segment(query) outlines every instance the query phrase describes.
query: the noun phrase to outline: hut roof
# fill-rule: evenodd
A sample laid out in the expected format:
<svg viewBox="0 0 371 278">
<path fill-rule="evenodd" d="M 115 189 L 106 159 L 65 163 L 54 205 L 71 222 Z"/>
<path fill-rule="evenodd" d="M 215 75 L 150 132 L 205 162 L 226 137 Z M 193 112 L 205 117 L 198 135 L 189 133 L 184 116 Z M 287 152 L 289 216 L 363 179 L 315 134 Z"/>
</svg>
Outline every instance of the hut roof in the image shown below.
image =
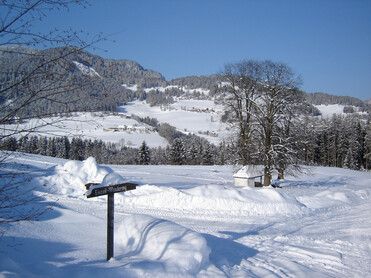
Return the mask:
<svg viewBox="0 0 371 278">
<path fill-rule="evenodd" d="M 245 165 L 247 166 L 243 166 L 238 172 L 233 175 L 234 178 L 252 178 L 259 177 L 263 175 L 259 169 L 258 169 L 252 165 Z"/>
</svg>

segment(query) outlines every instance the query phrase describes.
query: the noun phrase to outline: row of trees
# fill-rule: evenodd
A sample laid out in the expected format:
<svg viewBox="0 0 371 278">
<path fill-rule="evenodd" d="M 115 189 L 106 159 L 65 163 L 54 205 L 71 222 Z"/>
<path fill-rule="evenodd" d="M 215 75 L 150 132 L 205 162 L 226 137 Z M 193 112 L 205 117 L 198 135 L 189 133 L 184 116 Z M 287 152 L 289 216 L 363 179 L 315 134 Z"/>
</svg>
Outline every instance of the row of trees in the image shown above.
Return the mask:
<svg viewBox="0 0 371 278">
<path fill-rule="evenodd" d="M 0 140 L 0 149 L 77 160 L 83 160 L 90 156 L 95 157 L 98 163 L 111 164 L 124 164 L 157 165 L 161 164 L 188 165 L 236 164 L 241 162 L 241 150 L 236 149 L 236 143 L 232 140 L 220 143 L 217 147 L 201 137 L 193 136 L 188 136 L 176 131 L 174 127 L 167 124 L 157 125 L 160 132 L 171 143 L 165 148 L 159 147 L 151 149 L 144 140 L 139 148 L 123 147 L 119 144 L 111 143 L 106 143 L 100 140 L 84 140 L 77 138 L 58 137 L 54 138 L 32 136 L 21 138 L 17 141 L 13 136 Z M 291 138 L 283 143 L 290 145 L 282 146 L 282 150 L 275 146 L 278 150 L 277 159 L 281 159 L 281 151 L 291 150 L 284 155 L 290 156 L 294 164 L 301 165 L 315 165 L 347 168 L 356 170 L 371 169 L 371 124 L 353 115 L 345 116 L 335 115 L 331 118 L 306 117 L 299 121 L 292 122 L 288 130 L 285 138 Z M 264 160 L 257 155 L 251 154 L 246 160 L 248 164 L 264 164 Z M 250 150 L 255 150 L 259 148 L 259 142 L 252 142 L 246 147 Z M 276 169 L 283 163 L 287 161 L 285 156 L 282 161 L 278 161 L 275 165 Z M 291 165 L 284 165 L 285 169 L 290 169 Z M 155 119 L 145 118 L 144 121 L 152 121 Z"/>
<path fill-rule="evenodd" d="M 38 154 L 53 157 L 76 160 L 83 160 L 91 156 L 96 158 L 98 163 L 107 164 L 136 164 L 147 165 L 168 164 L 181 165 L 185 164 L 192 165 L 205 165 L 220 164 L 224 162 L 217 157 L 218 150 L 214 145 L 203 139 L 195 136 L 189 137 L 177 138 L 173 140 L 172 144 L 166 147 L 149 148 L 145 140 L 139 148 L 126 147 L 122 147 L 118 144 L 110 143 L 106 143 L 101 140 L 83 140 L 80 138 L 74 138 L 71 140 L 67 137 L 42 137 L 32 136 L 30 137 L 23 137 L 17 140 L 13 137 L 9 137 L 0 141 L 0 149 L 10 151 L 16 151 L 25 153 Z"/>
<path fill-rule="evenodd" d="M 354 115 L 343 116 L 334 114 L 332 118 L 306 118 L 302 121 L 297 129 L 297 136 L 300 140 L 297 149 L 297 155 L 304 164 L 327 166 L 340 167 L 358 170 L 363 169 L 370 170 L 371 148 L 371 127 L 370 123 L 365 121 Z"/>
</svg>

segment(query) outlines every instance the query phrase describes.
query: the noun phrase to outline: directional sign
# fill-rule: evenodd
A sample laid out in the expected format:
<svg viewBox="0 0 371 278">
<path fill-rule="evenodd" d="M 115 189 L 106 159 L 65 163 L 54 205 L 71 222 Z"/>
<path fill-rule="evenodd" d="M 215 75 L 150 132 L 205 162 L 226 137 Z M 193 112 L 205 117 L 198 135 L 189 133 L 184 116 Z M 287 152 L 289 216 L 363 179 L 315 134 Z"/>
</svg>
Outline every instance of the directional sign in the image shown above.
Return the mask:
<svg viewBox="0 0 371 278">
<path fill-rule="evenodd" d="M 112 186 L 103 187 L 92 189 L 91 193 L 87 196 L 87 198 L 96 197 L 109 194 L 110 193 L 114 193 L 123 192 L 136 189 L 136 184 L 132 183 L 122 183 L 124 184 L 110 185 Z"/>
<path fill-rule="evenodd" d="M 114 197 L 114 193 L 122 192 L 136 189 L 137 184 L 131 183 L 122 183 L 124 184 L 119 184 L 103 187 L 92 189 L 90 194 L 86 198 L 96 197 L 104 195 L 108 195 L 107 202 L 107 260 L 109 260 L 113 257 L 114 251 Z M 91 186 L 98 185 L 95 183 L 92 183 L 85 185 L 87 189 Z"/>
</svg>

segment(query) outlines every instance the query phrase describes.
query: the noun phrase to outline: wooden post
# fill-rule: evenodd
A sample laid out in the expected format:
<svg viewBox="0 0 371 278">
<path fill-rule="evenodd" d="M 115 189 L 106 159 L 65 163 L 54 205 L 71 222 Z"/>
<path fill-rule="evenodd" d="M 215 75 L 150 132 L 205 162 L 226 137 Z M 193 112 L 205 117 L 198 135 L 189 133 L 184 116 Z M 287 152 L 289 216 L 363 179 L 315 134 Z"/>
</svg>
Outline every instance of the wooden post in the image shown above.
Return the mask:
<svg viewBox="0 0 371 278">
<path fill-rule="evenodd" d="M 109 260 L 113 257 L 114 251 L 114 193 L 110 193 L 108 194 L 107 211 L 107 260 Z"/>
<path fill-rule="evenodd" d="M 88 196 L 87 194 L 87 198 L 97 197 L 99 196 L 108 195 L 107 204 L 107 260 L 110 260 L 114 255 L 114 193 L 123 192 L 136 189 L 137 184 L 129 183 L 124 183 L 122 184 L 112 185 L 104 187 L 93 188 Z M 88 190 L 91 186 L 98 185 L 95 183 L 92 183 L 85 185 Z"/>
</svg>

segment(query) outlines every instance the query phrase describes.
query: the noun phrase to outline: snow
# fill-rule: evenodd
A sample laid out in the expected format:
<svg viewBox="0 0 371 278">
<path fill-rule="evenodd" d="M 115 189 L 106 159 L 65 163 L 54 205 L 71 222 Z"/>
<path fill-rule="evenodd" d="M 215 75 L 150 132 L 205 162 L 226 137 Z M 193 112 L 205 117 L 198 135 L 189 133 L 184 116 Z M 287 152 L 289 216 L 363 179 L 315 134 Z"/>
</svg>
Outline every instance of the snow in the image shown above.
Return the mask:
<svg viewBox="0 0 371 278">
<path fill-rule="evenodd" d="M 219 106 L 214 104 L 214 102 L 209 100 L 178 100 L 173 104 L 171 105 L 165 110 L 157 106 L 151 107 L 144 101 L 135 101 L 131 102 L 127 105 L 121 107 L 121 110 L 129 114 L 134 114 L 140 117 L 145 117 L 156 118 L 161 123 L 168 123 L 173 126 L 174 126 L 180 131 L 184 132 L 186 131 L 204 137 L 212 143 L 217 144 L 221 142 L 226 135 L 225 126 L 220 122 L 222 108 Z M 208 131 L 218 135 L 219 136 L 209 136 L 199 133 L 205 133 Z M 199 112 L 193 112 L 192 109 L 201 111 Z M 206 108 L 211 111 L 206 112 Z"/>
<path fill-rule="evenodd" d="M 130 118 L 130 114 L 119 113 L 113 114 L 99 113 L 101 112 L 92 113 L 82 112 L 80 113 L 76 113 L 70 117 L 54 117 L 39 119 L 31 119 L 25 123 L 19 124 L 7 125 L 7 130 L 17 129 L 18 130 L 31 130 L 37 127 L 37 131 L 32 134 L 36 135 L 56 137 L 54 136 L 66 136 L 71 139 L 78 136 L 84 139 L 101 140 L 105 142 L 120 143 L 127 146 L 134 147 L 139 147 L 144 140 L 151 147 L 166 147 L 168 143 L 165 139 L 150 129 L 150 127 L 144 124 L 140 124 L 135 120 Z M 127 126 L 132 126 L 136 125 L 146 127 L 146 131 L 141 131 L 140 129 L 131 131 L 110 131 L 109 128 L 117 128 L 124 125 Z M 6 133 L 6 129 L 0 132 Z"/>
<path fill-rule="evenodd" d="M 94 69 L 95 68 L 89 67 L 83 64 L 76 61 L 73 61 L 73 62 L 75 65 L 83 74 L 88 75 L 94 77 L 94 76 L 101 77 Z"/>
<path fill-rule="evenodd" d="M 138 89 L 138 88 L 137 84 L 132 84 L 128 85 L 126 84 L 122 84 L 122 87 L 125 89 L 133 91 L 137 91 Z"/>
<path fill-rule="evenodd" d="M 14 165 L 24 166 L 29 178 L 24 183 L 26 187 L 35 187 L 34 194 L 41 197 L 33 206 L 46 208 L 52 206 L 38 221 L 24 222 L 7 226 L 4 234 L 0 239 L 0 277 L 330 277 L 367 277 L 371 271 L 371 221 L 369 214 L 371 207 L 371 173 L 336 168 L 310 167 L 310 175 L 302 174 L 277 182 L 283 189 L 240 187 L 233 187 L 233 166 L 129 166 L 100 165 L 92 158 L 82 161 L 72 161 L 33 155 L 18 154 L 7 162 L 0 171 L 4 172 L 14 169 Z M 115 194 L 115 243 L 114 258 L 106 262 L 106 232 L 107 196 L 86 199 L 84 183 L 97 182 L 101 186 L 128 181 L 138 183 L 137 189 Z"/>
<path fill-rule="evenodd" d="M 323 118 L 329 118 L 333 116 L 334 114 L 339 115 L 345 115 L 345 113 L 343 113 L 344 105 L 334 104 L 327 105 L 323 104 L 319 105 L 314 105 L 320 112 Z"/>
<path fill-rule="evenodd" d="M 262 171 L 259 171 L 257 168 L 252 165 L 245 165 L 247 166 L 243 166 L 238 172 L 233 175 L 233 177 L 242 178 L 247 178 L 260 176 L 262 175 Z"/>
<path fill-rule="evenodd" d="M 169 85 L 165 87 L 161 86 L 162 87 L 155 87 L 145 88 L 144 91 L 148 93 L 149 92 L 155 90 L 162 92 L 164 92 L 169 89 L 177 89 L 181 90 L 185 93 L 190 93 L 197 92 L 202 94 L 207 95 L 210 93 L 210 90 L 201 88 L 197 88 L 191 89 L 187 87 L 189 86 L 170 85 Z M 130 90 L 136 91 L 138 87 L 135 85 L 128 88 L 132 89 Z"/>
<path fill-rule="evenodd" d="M 60 136 L 66 136 L 71 139 L 78 136 L 84 139 L 99 140 L 106 142 L 119 143 L 126 146 L 133 147 L 139 147 L 144 140 L 149 147 L 165 147 L 169 144 L 166 139 L 162 137 L 149 126 L 143 123 L 139 123 L 130 116 L 133 114 L 143 118 L 147 117 L 155 118 L 161 123 L 168 123 L 176 127 L 179 131 L 187 133 L 193 133 L 205 138 L 212 143 L 217 144 L 221 142 L 228 135 L 224 124 L 220 122 L 222 107 L 209 100 L 183 100 L 179 99 L 166 110 L 162 110 L 161 107 L 150 107 L 145 101 L 134 101 L 124 106 L 119 107 L 119 113 L 87 112 L 74 113 L 73 116 L 65 117 L 53 117 L 38 119 L 32 119 L 24 123 L 8 125 L 2 130 L 2 134 L 8 134 L 13 130 L 23 130 L 27 131 L 36 129 L 34 135 L 55 137 Z M 124 126 L 138 127 L 135 129 L 131 129 L 123 130 Z M 26 131 L 23 135 L 27 135 Z M 205 134 L 209 131 L 209 135 Z"/>
<path fill-rule="evenodd" d="M 167 275 L 177 275 L 180 273 L 187 273 L 193 275 L 199 273 L 201 269 L 206 267 L 209 261 L 210 248 L 207 246 L 207 242 L 202 235 L 175 223 L 165 220 L 143 215 L 128 215 L 122 222 L 116 232 L 116 240 L 119 252 L 124 256 L 130 257 L 141 262 L 131 264 L 132 268 L 140 270 L 146 264 L 150 267 L 152 272 L 166 272 Z"/>
</svg>

